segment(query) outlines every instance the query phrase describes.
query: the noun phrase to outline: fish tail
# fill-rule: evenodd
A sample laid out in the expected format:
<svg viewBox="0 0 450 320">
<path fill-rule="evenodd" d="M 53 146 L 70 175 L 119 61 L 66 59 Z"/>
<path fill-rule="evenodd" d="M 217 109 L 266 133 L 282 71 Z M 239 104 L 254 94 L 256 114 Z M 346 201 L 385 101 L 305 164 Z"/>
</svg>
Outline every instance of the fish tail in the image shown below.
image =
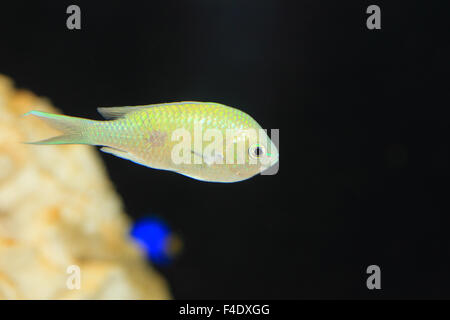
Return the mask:
<svg viewBox="0 0 450 320">
<path fill-rule="evenodd" d="M 24 142 L 28 144 L 47 145 L 70 144 L 93 144 L 90 138 L 87 129 L 96 121 L 76 117 L 54 114 L 38 111 L 30 111 L 23 116 L 31 115 L 35 116 L 43 120 L 55 129 L 62 131 L 63 134 L 47 139 L 34 142 Z"/>
</svg>

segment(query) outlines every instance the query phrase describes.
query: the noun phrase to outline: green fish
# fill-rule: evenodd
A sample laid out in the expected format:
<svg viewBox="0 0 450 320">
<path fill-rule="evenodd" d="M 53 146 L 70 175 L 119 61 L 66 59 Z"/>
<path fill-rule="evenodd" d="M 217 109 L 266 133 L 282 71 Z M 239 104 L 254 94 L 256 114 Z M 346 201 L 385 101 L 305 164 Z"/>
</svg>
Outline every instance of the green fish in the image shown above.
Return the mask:
<svg viewBox="0 0 450 320">
<path fill-rule="evenodd" d="M 152 168 L 173 171 L 198 180 L 213 182 L 235 182 L 245 180 L 264 171 L 278 162 L 278 150 L 265 131 L 251 116 L 237 109 L 217 103 L 203 102 L 176 102 L 141 106 L 98 108 L 99 113 L 107 120 L 100 121 L 36 111 L 31 111 L 26 114 L 41 118 L 54 128 L 62 131 L 62 135 L 31 143 L 43 145 L 76 144 L 99 145 L 102 151 Z"/>
</svg>

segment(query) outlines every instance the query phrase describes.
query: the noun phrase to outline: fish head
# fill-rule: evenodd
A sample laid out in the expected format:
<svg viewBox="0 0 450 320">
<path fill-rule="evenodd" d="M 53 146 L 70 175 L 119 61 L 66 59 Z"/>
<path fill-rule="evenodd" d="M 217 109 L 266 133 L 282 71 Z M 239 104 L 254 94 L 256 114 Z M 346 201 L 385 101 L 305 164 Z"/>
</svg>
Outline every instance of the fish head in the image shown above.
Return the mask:
<svg viewBox="0 0 450 320">
<path fill-rule="evenodd" d="M 261 163 L 260 170 L 261 173 L 276 165 L 279 161 L 279 154 L 278 149 L 274 142 L 267 136 L 266 139 L 267 139 L 267 143 L 263 149 L 263 154 L 260 160 Z"/>
<path fill-rule="evenodd" d="M 277 164 L 279 160 L 279 156 L 278 149 L 271 139 L 268 137 L 267 132 L 259 126 L 255 128 L 248 128 L 244 130 L 239 130 L 234 136 L 235 138 L 227 142 L 226 153 L 227 164 L 229 167 L 231 179 L 235 181 L 245 180 L 263 172 L 268 172 L 267 170 Z"/>
</svg>

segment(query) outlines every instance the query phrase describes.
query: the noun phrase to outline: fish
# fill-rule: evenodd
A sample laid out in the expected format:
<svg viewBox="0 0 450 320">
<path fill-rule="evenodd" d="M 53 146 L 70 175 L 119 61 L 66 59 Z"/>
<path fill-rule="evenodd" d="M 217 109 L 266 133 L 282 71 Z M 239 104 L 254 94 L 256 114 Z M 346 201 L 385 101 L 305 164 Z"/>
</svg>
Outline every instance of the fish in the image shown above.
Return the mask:
<svg viewBox="0 0 450 320">
<path fill-rule="evenodd" d="M 151 168 L 172 171 L 204 182 L 236 182 L 248 179 L 264 171 L 278 163 L 279 156 L 278 149 L 259 124 L 248 114 L 236 108 L 213 102 L 184 101 L 180 102 L 165 103 L 135 106 L 113 107 L 101 107 L 96 109 L 106 120 L 94 120 L 33 110 L 24 115 L 38 117 L 54 128 L 61 131 L 61 135 L 38 141 L 25 143 L 41 145 L 80 144 L 101 146 L 101 151 Z"/>
</svg>

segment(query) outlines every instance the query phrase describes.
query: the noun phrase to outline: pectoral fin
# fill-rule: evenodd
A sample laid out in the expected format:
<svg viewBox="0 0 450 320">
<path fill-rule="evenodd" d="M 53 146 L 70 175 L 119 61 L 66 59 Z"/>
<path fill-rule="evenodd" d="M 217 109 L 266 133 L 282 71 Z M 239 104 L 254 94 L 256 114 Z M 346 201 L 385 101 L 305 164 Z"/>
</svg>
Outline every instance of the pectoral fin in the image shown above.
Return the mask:
<svg viewBox="0 0 450 320">
<path fill-rule="evenodd" d="M 223 163 L 223 156 L 220 154 L 216 153 L 215 152 L 213 156 L 209 155 L 202 154 L 198 152 L 191 150 L 192 154 L 194 154 L 194 156 L 201 158 L 205 164 L 210 165 L 217 163 Z"/>
</svg>

